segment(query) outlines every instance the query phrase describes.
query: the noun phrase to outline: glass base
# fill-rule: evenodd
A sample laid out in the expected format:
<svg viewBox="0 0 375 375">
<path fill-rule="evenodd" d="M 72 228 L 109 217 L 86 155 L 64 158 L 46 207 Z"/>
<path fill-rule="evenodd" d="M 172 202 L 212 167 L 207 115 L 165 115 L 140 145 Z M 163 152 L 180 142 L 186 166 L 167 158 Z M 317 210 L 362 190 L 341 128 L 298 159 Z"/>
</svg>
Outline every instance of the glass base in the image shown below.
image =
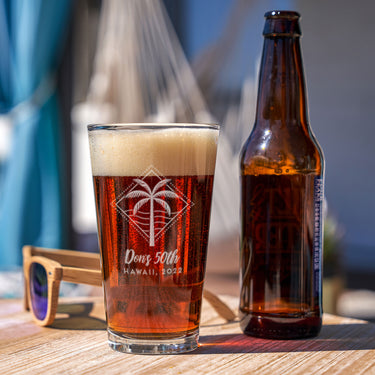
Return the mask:
<svg viewBox="0 0 375 375">
<path fill-rule="evenodd" d="M 108 342 L 110 347 L 114 350 L 120 352 L 138 354 L 175 354 L 189 352 L 198 348 L 198 341 L 199 333 L 198 331 L 186 337 L 174 339 L 155 340 L 141 339 L 137 339 L 121 336 L 108 329 Z"/>
</svg>

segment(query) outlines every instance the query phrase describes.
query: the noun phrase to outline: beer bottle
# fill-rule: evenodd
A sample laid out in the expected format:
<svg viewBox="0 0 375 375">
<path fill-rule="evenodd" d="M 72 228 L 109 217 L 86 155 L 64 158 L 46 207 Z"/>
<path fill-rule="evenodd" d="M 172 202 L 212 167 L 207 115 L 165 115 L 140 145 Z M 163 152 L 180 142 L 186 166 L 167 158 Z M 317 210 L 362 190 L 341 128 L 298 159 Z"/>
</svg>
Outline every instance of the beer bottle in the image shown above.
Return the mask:
<svg viewBox="0 0 375 375">
<path fill-rule="evenodd" d="M 320 332 L 322 315 L 321 270 L 322 236 L 322 214 L 324 163 L 323 154 L 309 126 L 304 78 L 300 46 L 299 14 L 291 11 L 272 11 L 265 13 L 264 42 L 259 84 L 255 125 L 243 148 L 241 155 L 241 219 L 240 274 L 241 285 L 239 310 L 242 330 L 245 334 L 272 339 L 291 339 L 315 336 Z"/>
</svg>

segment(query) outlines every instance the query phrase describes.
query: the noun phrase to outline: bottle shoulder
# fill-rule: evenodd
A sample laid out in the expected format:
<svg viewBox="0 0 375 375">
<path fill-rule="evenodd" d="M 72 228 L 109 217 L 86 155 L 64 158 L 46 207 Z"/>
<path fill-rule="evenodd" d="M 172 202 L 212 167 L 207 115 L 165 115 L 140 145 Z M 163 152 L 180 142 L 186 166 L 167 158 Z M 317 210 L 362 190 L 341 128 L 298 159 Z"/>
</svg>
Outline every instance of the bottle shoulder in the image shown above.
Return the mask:
<svg viewBox="0 0 375 375">
<path fill-rule="evenodd" d="M 255 126 L 252 132 L 242 148 L 240 165 L 241 164 L 241 174 L 275 174 L 310 173 L 323 174 L 324 164 L 324 158 L 322 150 L 315 137 L 307 125 L 303 127 L 297 124 L 290 126 Z"/>
</svg>

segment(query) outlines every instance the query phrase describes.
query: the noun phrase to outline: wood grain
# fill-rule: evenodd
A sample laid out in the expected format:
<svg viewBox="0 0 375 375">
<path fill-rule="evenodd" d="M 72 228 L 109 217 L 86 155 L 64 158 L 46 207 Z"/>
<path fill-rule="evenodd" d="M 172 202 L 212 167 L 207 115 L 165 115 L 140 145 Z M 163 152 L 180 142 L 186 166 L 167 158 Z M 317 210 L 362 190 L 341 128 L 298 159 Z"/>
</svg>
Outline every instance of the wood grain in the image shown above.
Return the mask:
<svg viewBox="0 0 375 375">
<path fill-rule="evenodd" d="M 76 299 L 63 299 L 59 305 L 57 317 L 52 327 L 39 327 L 33 323 L 30 313 L 23 311 L 22 301 L 14 300 L 0 300 L 0 374 L 172 374 L 323 374 L 375 374 L 375 325 L 363 321 L 329 315 L 324 315 L 324 324 L 321 334 L 314 339 L 283 341 L 267 340 L 248 337 L 242 334 L 237 321 L 226 323 L 224 319 L 219 317 L 210 304 L 204 301 L 199 349 L 189 354 L 156 356 L 123 354 L 112 351 L 107 345 L 102 297 L 88 297 Z M 235 312 L 238 299 L 232 297 L 223 298 Z"/>
</svg>

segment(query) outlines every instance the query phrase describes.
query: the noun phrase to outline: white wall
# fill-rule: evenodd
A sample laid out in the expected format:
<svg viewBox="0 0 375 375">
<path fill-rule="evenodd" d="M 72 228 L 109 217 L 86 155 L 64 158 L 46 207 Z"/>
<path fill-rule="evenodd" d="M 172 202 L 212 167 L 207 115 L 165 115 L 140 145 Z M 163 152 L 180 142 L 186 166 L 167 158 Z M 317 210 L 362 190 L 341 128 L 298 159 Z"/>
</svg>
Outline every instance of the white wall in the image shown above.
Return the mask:
<svg viewBox="0 0 375 375">
<path fill-rule="evenodd" d="M 374 20 L 375 4 L 374 0 L 361 0 L 355 2 L 351 0 L 295 0 L 296 8 L 302 15 L 301 25 L 303 34 L 302 46 L 309 98 L 310 120 L 313 129 L 324 151 L 326 159 L 326 195 L 330 207 L 344 227 L 346 247 L 346 263 L 352 267 L 375 269 L 375 118 L 374 114 L 375 104 L 375 65 Z"/>
</svg>

